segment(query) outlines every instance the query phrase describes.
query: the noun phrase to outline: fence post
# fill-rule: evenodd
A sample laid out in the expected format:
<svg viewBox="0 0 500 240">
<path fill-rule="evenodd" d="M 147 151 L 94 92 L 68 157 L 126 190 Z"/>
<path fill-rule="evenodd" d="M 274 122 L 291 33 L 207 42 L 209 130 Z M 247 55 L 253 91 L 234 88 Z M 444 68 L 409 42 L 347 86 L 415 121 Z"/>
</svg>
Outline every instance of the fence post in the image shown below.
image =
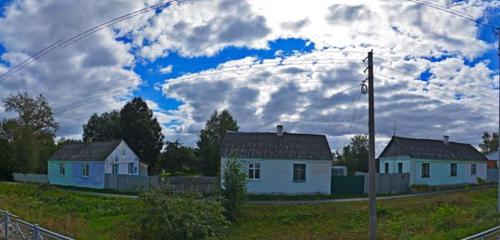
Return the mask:
<svg viewBox="0 0 500 240">
<path fill-rule="evenodd" d="M 8 226 L 9 218 L 9 214 L 6 210 L 4 213 L 5 213 L 4 220 L 4 239 L 7 240 L 8 240 Z"/>
<path fill-rule="evenodd" d="M 33 240 L 40 240 L 39 235 L 39 228 L 38 224 L 34 224 L 33 235 Z"/>
</svg>

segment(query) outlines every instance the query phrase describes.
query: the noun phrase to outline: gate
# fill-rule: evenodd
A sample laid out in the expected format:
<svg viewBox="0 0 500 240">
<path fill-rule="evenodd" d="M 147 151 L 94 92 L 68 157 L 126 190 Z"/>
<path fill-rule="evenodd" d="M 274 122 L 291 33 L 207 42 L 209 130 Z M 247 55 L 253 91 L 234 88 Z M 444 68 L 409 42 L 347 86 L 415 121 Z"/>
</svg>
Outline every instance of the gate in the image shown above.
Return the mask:
<svg viewBox="0 0 500 240">
<path fill-rule="evenodd" d="M 331 181 L 331 194 L 364 194 L 364 176 L 332 176 Z"/>
</svg>

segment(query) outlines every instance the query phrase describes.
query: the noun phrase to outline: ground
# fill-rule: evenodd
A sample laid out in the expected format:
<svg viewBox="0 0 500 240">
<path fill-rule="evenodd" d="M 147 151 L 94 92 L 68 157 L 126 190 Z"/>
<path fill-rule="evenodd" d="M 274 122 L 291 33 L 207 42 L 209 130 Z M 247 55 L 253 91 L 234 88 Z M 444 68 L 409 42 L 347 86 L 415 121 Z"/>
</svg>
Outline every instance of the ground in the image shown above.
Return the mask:
<svg viewBox="0 0 500 240">
<path fill-rule="evenodd" d="M 135 226 L 133 220 L 138 213 L 139 200 L 124 198 L 112 198 L 64 191 L 54 187 L 19 184 L 0 183 L 0 208 L 5 209 L 31 222 L 38 223 L 44 227 L 62 233 L 72 235 L 78 239 L 131 239 Z M 448 193 L 439 195 L 378 201 L 379 239 L 458 239 L 487 229 L 499 224 L 500 215 L 496 213 L 496 189 L 491 187 L 467 192 Z M 368 202 L 349 202 L 347 203 L 329 203 L 301 205 L 246 205 L 243 210 L 243 214 L 238 223 L 234 224 L 226 234 L 225 239 L 366 239 Z"/>
</svg>

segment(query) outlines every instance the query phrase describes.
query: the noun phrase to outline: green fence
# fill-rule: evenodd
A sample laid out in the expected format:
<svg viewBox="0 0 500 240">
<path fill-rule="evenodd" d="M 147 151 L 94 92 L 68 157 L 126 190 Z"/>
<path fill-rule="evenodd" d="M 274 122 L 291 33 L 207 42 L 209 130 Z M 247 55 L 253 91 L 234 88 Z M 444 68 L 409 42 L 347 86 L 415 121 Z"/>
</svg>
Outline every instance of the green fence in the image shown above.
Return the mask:
<svg viewBox="0 0 500 240">
<path fill-rule="evenodd" d="M 331 194 L 363 194 L 364 192 L 364 176 L 332 176 L 331 181 Z"/>
</svg>

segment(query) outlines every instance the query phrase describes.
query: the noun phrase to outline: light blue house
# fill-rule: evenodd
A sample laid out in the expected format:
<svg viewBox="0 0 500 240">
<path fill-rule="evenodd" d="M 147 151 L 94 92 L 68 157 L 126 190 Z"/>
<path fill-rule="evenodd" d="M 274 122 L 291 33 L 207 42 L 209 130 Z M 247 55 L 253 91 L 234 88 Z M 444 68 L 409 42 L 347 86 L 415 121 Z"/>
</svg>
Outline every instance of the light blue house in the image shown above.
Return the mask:
<svg viewBox="0 0 500 240">
<path fill-rule="evenodd" d="M 471 145 L 462 143 L 450 142 L 448 136 L 444 136 L 444 140 L 419 139 L 399 137 L 394 136 L 390 141 L 379 157 L 379 173 L 410 173 L 410 184 L 441 185 L 476 183 L 478 178 L 487 179 L 487 163 L 486 158 Z"/>
<path fill-rule="evenodd" d="M 80 187 L 104 189 L 105 185 L 105 174 L 147 175 L 147 165 L 142 164 L 137 156 L 127 144 L 122 140 L 109 141 L 86 144 L 71 144 L 65 145 L 51 156 L 48 161 L 48 176 L 49 184 Z"/>
</svg>

